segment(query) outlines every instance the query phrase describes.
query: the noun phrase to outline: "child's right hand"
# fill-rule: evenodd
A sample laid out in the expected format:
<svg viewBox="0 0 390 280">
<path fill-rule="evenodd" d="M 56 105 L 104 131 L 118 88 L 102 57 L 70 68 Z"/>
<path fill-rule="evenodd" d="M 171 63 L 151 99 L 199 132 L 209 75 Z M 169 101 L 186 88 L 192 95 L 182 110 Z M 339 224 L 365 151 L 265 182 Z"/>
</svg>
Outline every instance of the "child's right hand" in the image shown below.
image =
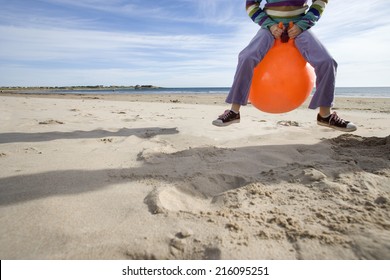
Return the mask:
<svg viewBox="0 0 390 280">
<path fill-rule="evenodd" d="M 279 24 L 275 24 L 271 26 L 270 29 L 271 34 L 273 35 L 275 39 L 280 39 L 281 36 L 285 28 L 286 27 L 281 28 L 277 25 Z"/>
</svg>

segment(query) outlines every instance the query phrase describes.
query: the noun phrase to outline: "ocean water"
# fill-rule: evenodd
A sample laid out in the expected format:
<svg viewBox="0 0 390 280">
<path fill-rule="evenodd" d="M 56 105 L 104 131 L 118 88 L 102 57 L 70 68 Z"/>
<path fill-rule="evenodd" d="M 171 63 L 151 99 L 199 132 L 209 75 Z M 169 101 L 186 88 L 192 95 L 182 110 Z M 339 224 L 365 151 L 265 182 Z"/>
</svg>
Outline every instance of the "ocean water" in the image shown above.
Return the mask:
<svg viewBox="0 0 390 280">
<path fill-rule="evenodd" d="M 47 93 L 66 94 L 121 94 L 119 95 L 126 94 L 192 94 L 190 95 L 199 94 L 228 94 L 230 88 L 226 87 L 198 87 L 194 88 L 160 88 L 152 89 L 154 88 L 128 89 L 100 89 L 98 90 L 94 89 L 72 90 L 63 90 L 47 91 Z M 336 97 L 355 97 L 378 98 L 390 98 L 390 87 L 336 87 Z"/>
</svg>

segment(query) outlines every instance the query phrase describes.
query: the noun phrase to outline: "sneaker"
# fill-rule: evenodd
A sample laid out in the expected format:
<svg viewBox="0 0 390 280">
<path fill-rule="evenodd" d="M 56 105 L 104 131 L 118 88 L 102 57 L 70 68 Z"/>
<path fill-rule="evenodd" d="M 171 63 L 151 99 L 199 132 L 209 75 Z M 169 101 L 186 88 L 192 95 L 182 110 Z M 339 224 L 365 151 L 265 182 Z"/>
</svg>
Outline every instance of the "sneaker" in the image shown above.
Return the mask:
<svg viewBox="0 0 390 280">
<path fill-rule="evenodd" d="M 213 125 L 222 127 L 223 126 L 227 126 L 234 123 L 239 123 L 240 121 L 240 113 L 236 113 L 231 110 L 226 110 L 223 114 L 218 117 L 218 119 L 214 120 L 212 123 Z"/>
<path fill-rule="evenodd" d="M 333 112 L 331 115 L 325 118 L 321 117 L 319 113 L 317 116 L 317 124 L 323 126 L 346 132 L 351 132 L 356 130 L 357 129 L 356 125 L 351 122 L 347 121 L 346 121 L 338 116 L 336 112 Z"/>
</svg>

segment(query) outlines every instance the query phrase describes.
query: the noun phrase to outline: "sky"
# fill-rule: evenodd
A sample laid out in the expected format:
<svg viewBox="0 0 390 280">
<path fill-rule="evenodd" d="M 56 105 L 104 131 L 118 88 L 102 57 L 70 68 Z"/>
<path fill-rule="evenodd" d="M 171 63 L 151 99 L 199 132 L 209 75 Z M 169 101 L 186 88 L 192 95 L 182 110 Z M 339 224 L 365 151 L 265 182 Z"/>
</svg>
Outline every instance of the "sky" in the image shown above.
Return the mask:
<svg viewBox="0 0 390 280">
<path fill-rule="evenodd" d="M 141 0 L 0 0 L 0 86 L 37 86 L 126 85 L 152 85 L 166 87 L 230 87 L 234 76 L 238 54 L 249 42 L 259 28 L 246 14 L 244 0 L 160 0 L 153 1 Z M 390 86 L 390 0 L 343 1 L 331 0 L 317 24 L 312 29 L 339 64 L 336 87 Z"/>
</svg>

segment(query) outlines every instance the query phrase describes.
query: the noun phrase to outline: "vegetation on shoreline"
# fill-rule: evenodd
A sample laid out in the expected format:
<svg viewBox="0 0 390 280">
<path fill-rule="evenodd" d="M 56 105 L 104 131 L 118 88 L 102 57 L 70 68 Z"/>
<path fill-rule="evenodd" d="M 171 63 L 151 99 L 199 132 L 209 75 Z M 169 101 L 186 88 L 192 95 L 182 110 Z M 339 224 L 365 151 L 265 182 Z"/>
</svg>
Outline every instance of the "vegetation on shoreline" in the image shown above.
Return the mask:
<svg viewBox="0 0 390 280">
<path fill-rule="evenodd" d="M 57 86 L 51 87 L 47 86 L 27 87 L 18 86 L 10 87 L 0 87 L 1 92 L 2 91 L 19 91 L 21 90 L 26 91 L 47 90 L 92 90 L 106 90 L 127 89 L 152 89 L 161 88 L 161 87 L 150 85 L 146 85 L 124 86 L 110 86 L 96 85 L 94 86 L 61 86 L 63 87 Z"/>
</svg>

